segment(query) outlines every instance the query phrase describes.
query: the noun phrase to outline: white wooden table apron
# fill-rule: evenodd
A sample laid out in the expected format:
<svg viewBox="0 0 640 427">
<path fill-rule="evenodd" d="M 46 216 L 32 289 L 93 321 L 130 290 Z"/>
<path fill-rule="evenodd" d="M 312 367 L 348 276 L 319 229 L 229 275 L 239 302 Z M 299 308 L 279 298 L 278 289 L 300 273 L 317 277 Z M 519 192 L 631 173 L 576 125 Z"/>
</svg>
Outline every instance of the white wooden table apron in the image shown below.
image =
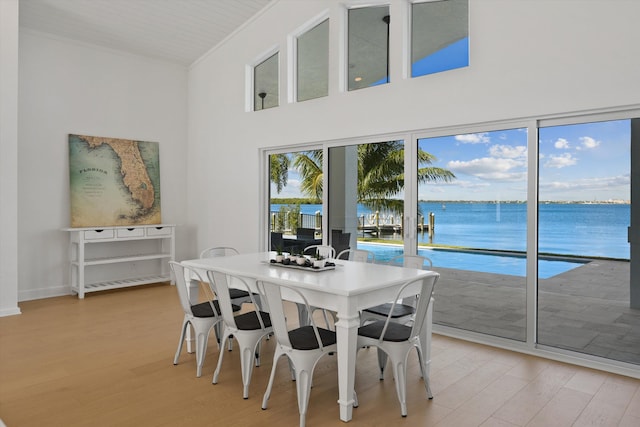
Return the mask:
<svg viewBox="0 0 640 427">
<path fill-rule="evenodd" d="M 341 420 L 348 421 L 352 419 L 354 381 L 357 347 L 357 331 L 360 324 L 359 313 L 362 309 L 393 300 L 402 284 L 409 280 L 430 274 L 428 271 L 402 267 L 337 260 L 335 270 L 321 271 L 308 271 L 275 266 L 269 264 L 270 254 L 267 252 L 203 259 L 197 259 L 182 261 L 185 265 L 196 268 L 206 278 L 206 271 L 212 269 L 225 273 L 251 279 L 251 284 L 255 286 L 255 281 L 264 281 L 291 286 L 301 291 L 311 305 L 335 311 L 338 319 L 336 323 L 339 400 Z M 430 362 L 431 316 L 427 315 L 427 342 L 421 343 L 425 351 L 424 358 L 428 369 Z"/>
</svg>

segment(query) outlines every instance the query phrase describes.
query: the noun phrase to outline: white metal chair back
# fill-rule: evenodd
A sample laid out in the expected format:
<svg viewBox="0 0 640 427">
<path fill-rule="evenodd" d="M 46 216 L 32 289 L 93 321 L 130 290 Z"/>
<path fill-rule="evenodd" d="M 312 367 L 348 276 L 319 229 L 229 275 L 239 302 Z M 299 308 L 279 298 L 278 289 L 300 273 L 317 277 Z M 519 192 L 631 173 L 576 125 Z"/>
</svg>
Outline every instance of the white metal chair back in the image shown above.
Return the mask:
<svg viewBox="0 0 640 427">
<path fill-rule="evenodd" d="M 253 367 L 253 360 L 255 355 L 255 365 L 260 366 L 260 341 L 273 332 L 269 314 L 261 311 L 248 284 L 244 279 L 234 275 L 229 275 L 220 271 L 208 270 L 207 274 L 210 284 L 216 292 L 218 299 L 224 323 L 224 328 L 221 340 L 221 348 L 232 336 L 238 343 L 240 352 L 243 387 L 243 398 L 249 398 L 249 388 Z M 242 286 L 247 293 L 253 305 L 253 310 L 242 313 L 234 317 L 229 288 L 231 280 L 235 286 Z M 216 368 L 212 380 L 213 384 L 217 384 L 225 352 L 220 350 Z"/>
<path fill-rule="evenodd" d="M 241 286 L 243 290 L 247 291 L 252 304 L 254 304 L 254 309 L 257 313 L 259 305 L 256 302 L 248 284 L 243 278 L 228 275 L 222 272 L 209 270 L 207 271 L 208 281 L 213 290 L 217 296 L 220 307 L 221 314 L 225 324 L 233 327 L 237 327 L 234 312 L 232 306 L 232 302 L 229 291 L 230 283 L 233 282 L 234 286 Z M 262 321 L 261 316 L 258 316 L 262 330 L 265 326 Z"/>
<path fill-rule="evenodd" d="M 179 359 L 183 344 L 186 338 L 186 333 L 190 323 L 193 328 L 195 336 L 196 354 L 197 376 L 201 376 L 210 330 L 220 324 L 221 318 L 214 302 L 215 296 L 209 286 L 205 286 L 205 282 L 197 270 L 171 260 L 169 264 L 174 275 L 180 302 L 184 312 L 183 320 L 179 342 L 174 358 L 174 365 L 178 364 Z M 198 286 L 203 289 L 203 294 L 207 301 L 200 303 L 193 300 L 189 293 L 187 280 L 194 280 L 198 282 Z M 189 344 L 187 349 L 190 351 Z"/>
<path fill-rule="evenodd" d="M 387 358 L 390 358 L 393 369 L 398 399 L 401 407 L 401 413 L 403 417 L 407 415 L 406 394 L 406 363 L 409 352 L 412 348 L 416 349 L 427 395 L 430 400 L 433 396 L 429 385 L 429 377 L 423 350 L 425 344 L 424 340 L 429 338 L 423 330 L 436 282 L 439 277 L 438 273 L 430 271 L 428 275 L 408 281 L 402 286 L 397 295 L 385 320 L 378 320 L 359 328 L 358 333 L 358 347 L 374 346 L 378 348 L 379 363 L 382 371 Z M 418 293 L 419 297 L 414 319 L 411 326 L 394 322 L 392 314 L 397 303 L 407 293 Z M 381 360 L 381 353 L 385 355 Z"/>
<path fill-rule="evenodd" d="M 238 255 L 239 251 L 232 247 L 220 246 L 215 247 L 211 247 L 204 250 L 200 253 L 200 258 L 211 258 L 225 256 Z"/>
<path fill-rule="evenodd" d="M 303 253 L 306 255 L 316 256 L 316 253 L 328 259 L 334 259 L 336 254 L 335 250 L 332 246 L 326 245 L 311 245 L 304 248 Z"/>
<path fill-rule="evenodd" d="M 199 282 L 201 289 L 206 287 L 200 285 L 206 282 L 195 269 L 174 261 L 169 261 L 169 265 L 175 277 L 176 283 L 176 288 L 178 292 L 180 302 L 184 312 L 193 316 L 194 316 L 187 283 L 186 282 L 185 273 L 189 273 L 190 277 Z M 205 289 L 205 294 L 215 314 L 216 312 L 212 300 L 215 298 L 211 295 L 211 291 L 207 292 Z"/>
<path fill-rule="evenodd" d="M 354 261 L 358 262 L 373 263 L 375 262 L 375 253 L 367 250 L 357 249 L 347 249 L 342 251 L 337 255 L 336 259 L 341 259 Z"/>
<path fill-rule="evenodd" d="M 308 314 L 307 319 L 307 326 L 312 326 L 319 350 L 323 350 L 323 345 L 317 325 L 312 315 L 312 308 L 305 297 L 299 290 L 283 285 L 279 285 L 268 282 L 262 282 L 258 285 L 261 292 L 266 299 L 269 312 L 276 339 L 279 345 L 288 349 L 293 348 L 287 332 L 291 329 L 287 324 L 281 289 L 285 288 L 290 293 L 296 294 L 295 298 L 298 304 L 302 304 L 306 308 L 305 312 Z"/>
<path fill-rule="evenodd" d="M 279 285 L 267 282 L 260 282 L 259 287 L 267 302 L 270 312 L 273 328 L 277 343 L 275 350 L 269 382 L 263 398 L 262 409 L 267 409 L 267 405 L 274 382 L 278 358 L 284 355 L 288 357 L 292 371 L 295 377 L 300 417 L 300 427 L 304 427 L 314 369 L 319 359 L 324 356 L 337 350 L 337 338 L 335 332 L 317 327 L 311 315 L 309 315 L 308 324 L 297 327 L 289 328 L 286 321 L 282 293 L 282 289 L 286 290 L 288 299 L 292 298 L 306 307 L 306 312 L 310 314 L 312 310 L 303 294 L 296 289 L 283 285 Z"/>
<path fill-rule="evenodd" d="M 400 264 L 400 260 L 402 260 L 402 266 L 406 267 L 419 269 L 423 269 L 425 262 L 427 262 L 431 270 L 433 266 L 432 260 L 428 257 L 417 255 L 401 254 L 390 259 L 388 263 L 390 265 L 396 265 Z"/>
</svg>

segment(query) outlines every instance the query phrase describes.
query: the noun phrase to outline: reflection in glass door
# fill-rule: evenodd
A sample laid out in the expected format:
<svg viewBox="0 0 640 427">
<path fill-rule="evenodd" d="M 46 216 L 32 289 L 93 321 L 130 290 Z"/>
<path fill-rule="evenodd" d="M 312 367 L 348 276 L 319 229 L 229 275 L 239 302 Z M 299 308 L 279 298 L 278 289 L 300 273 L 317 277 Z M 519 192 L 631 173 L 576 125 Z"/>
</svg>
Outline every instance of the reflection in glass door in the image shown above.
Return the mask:
<svg viewBox="0 0 640 427">
<path fill-rule="evenodd" d="M 269 155 L 269 177 L 270 181 L 269 214 L 269 246 L 270 250 L 292 253 L 301 253 L 307 245 L 321 244 L 324 234 L 322 223 L 323 210 L 322 201 L 323 160 L 322 149 L 274 154 Z"/>
<path fill-rule="evenodd" d="M 631 211 L 631 120 L 611 121 L 541 127 L 539 131 L 539 202 L 538 265 L 548 259 L 565 261 L 570 266 L 548 275 L 538 274 L 538 307 L 537 342 L 540 344 L 640 365 L 640 307 L 632 308 L 630 301 L 630 247 L 628 239 Z"/>
<path fill-rule="evenodd" d="M 402 223 L 404 208 L 404 141 L 393 140 L 376 143 L 370 143 L 329 148 L 329 193 L 328 197 L 329 225 L 331 232 L 331 244 L 339 251 L 348 247 L 353 248 L 366 249 L 374 252 L 376 262 L 384 262 L 390 259 L 390 254 L 403 254 Z"/>
<path fill-rule="evenodd" d="M 419 149 L 433 157 L 431 166 L 455 175 L 450 181 L 426 180 L 418 184 L 418 253 L 431 258 L 435 270 L 442 274 L 435 292 L 434 323 L 466 330 L 522 341 L 526 341 L 526 298 L 527 162 L 527 129 L 507 129 L 487 132 L 419 139 Z"/>
</svg>

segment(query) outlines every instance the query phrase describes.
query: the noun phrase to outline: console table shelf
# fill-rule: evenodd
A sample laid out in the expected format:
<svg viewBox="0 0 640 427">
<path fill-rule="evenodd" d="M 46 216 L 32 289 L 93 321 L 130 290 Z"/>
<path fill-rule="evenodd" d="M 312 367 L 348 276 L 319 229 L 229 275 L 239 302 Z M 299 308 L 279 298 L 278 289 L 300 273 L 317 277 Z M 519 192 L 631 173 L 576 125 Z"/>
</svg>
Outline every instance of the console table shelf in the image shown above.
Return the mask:
<svg viewBox="0 0 640 427">
<path fill-rule="evenodd" d="M 172 281 L 168 261 L 175 260 L 175 225 L 169 224 L 116 227 L 70 228 L 64 229 L 70 233 L 69 247 L 70 289 L 83 299 L 86 293 L 168 281 Z"/>
</svg>

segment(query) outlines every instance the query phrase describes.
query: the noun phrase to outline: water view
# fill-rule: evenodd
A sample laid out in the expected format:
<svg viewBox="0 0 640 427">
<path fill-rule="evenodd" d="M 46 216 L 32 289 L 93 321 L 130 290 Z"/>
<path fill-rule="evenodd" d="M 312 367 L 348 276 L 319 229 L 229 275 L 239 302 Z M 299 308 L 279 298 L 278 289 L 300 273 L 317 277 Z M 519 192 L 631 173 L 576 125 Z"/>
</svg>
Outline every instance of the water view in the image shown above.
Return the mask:
<svg viewBox="0 0 640 427">
<path fill-rule="evenodd" d="M 627 240 L 627 231 L 630 215 L 630 204 L 550 203 L 539 205 L 539 251 L 544 254 L 613 258 L 628 260 L 630 255 Z M 524 252 L 526 248 L 526 203 L 442 202 L 420 202 L 419 207 L 427 225 L 429 213 L 433 213 L 435 220 L 434 233 L 432 239 L 427 232 L 418 232 L 418 240 L 421 245 L 439 245 L 513 252 Z M 524 275 L 524 258 L 451 252 L 445 253 L 424 248 L 420 251 L 429 251 L 428 256 L 434 260 L 434 264 L 445 267 L 483 271 L 499 269 L 504 274 Z M 540 278 L 580 265 L 580 264 L 557 261 L 545 261 L 540 263 Z M 362 242 L 357 245 L 365 249 L 373 249 L 377 254 L 377 260 L 383 260 L 403 251 L 402 249 L 385 246 L 366 245 Z M 366 225 L 373 224 L 374 214 L 363 206 L 359 206 L 358 217 Z M 322 206 L 318 204 L 300 205 L 300 213 L 312 215 L 322 211 Z M 381 234 L 380 239 L 399 241 L 402 237 L 400 233 Z M 400 223 L 396 218 L 381 213 L 381 223 Z M 358 237 L 378 237 L 362 231 Z M 272 212 L 278 212 L 280 205 L 271 205 Z M 543 272 L 544 263 L 550 269 Z M 500 267 L 490 268 L 491 264 Z"/>
</svg>

